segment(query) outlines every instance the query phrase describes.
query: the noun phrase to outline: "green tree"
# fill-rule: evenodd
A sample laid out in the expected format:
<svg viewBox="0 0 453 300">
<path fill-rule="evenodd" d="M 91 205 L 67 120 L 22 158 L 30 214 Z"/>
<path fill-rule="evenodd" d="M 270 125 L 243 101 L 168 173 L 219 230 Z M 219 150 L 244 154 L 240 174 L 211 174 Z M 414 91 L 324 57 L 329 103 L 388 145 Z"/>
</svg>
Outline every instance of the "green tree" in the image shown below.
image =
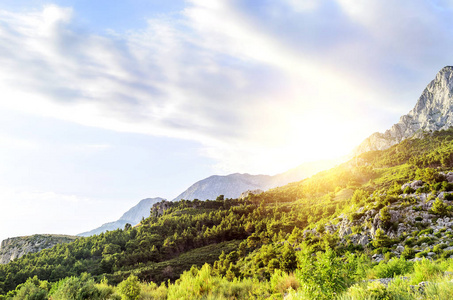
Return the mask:
<svg viewBox="0 0 453 300">
<path fill-rule="evenodd" d="M 140 288 L 139 282 L 137 277 L 133 275 L 130 275 L 127 279 L 121 282 L 118 286 L 118 292 L 121 296 L 121 300 L 136 300 L 139 298 L 141 289 Z"/>
<path fill-rule="evenodd" d="M 293 271 L 297 268 L 297 258 L 296 253 L 294 249 L 291 245 L 287 244 L 285 244 L 282 254 L 281 259 L 281 267 L 283 270 L 288 272 Z"/>
</svg>

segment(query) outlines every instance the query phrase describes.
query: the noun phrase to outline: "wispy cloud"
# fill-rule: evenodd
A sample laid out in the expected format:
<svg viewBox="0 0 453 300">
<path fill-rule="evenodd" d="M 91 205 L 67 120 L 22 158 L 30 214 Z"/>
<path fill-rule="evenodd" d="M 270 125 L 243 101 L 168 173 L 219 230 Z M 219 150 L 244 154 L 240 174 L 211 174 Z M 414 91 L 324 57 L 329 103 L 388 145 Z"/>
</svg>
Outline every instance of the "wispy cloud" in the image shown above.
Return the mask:
<svg viewBox="0 0 453 300">
<path fill-rule="evenodd" d="M 186 9 L 179 14 L 148 20 L 147 28 L 121 33 L 111 31 L 103 35 L 91 33 L 74 22 L 72 9 L 49 5 L 38 11 L 23 14 L 0 11 L 0 87 L 3 95 L 0 101 L 1 107 L 73 121 L 81 124 L 123 131 L 175 137 L 199 141 L 204 146 L 203 153 L 217 159 L 227 171 L 276 172 L 308 159 L 316 159 L 336 152 L 345 153 L 374 129 L 383 129 L 390 124 L 381 120 L 379 114 L 388 113 L 395 117 L 409 110 L 426 83 L 440 67 L 446 64 L 453 49 L 451 11 L 447 3 L 419 1 L 404 2 L 372 1 L 366 5 L 346 0 L 330 1 L 265 1 L 258 3 L 251 1 L 213 1 L 189 0 Z"/>
</svg>

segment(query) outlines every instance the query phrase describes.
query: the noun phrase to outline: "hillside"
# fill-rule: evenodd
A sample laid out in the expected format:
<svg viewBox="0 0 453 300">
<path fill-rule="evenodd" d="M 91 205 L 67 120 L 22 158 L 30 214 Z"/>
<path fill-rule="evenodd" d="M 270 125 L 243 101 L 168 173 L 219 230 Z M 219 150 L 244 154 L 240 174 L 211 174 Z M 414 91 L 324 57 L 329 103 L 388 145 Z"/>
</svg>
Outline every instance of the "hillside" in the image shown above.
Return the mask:
<svg viewBox="0 0 453 300">
<path fill-rule="evenodd" d="M 73 236 L 61 235 L 54 235 L 47 234 L 43 235 L 36 235 L 20 237 L 9 238 L 1 242 L 0 249 L 0 264 L 6 264 L 13 260 L 21 257 L 28 253 L 35 253 L 40 251 L 44 249 L 50 248 L 58 244 L 67 243 L 74 241 L 77 237 Z"/>
<path fill-rule="evenodd" d="M 393 259 L 404 259 L 405 272 L 412 272 L 421 257 L 442 259 L 449 257 L 453 240 L 449 229 L 452 203 L 448 191 L 452 190 L 451 177 L 453 162 L 450 158 L 453 148 L 453 130 L 426 133 L 420 138 L 408 139 L 386 150 L 365 153 L 353 160 L 299 182 L 270 190 L 258 196 L 252 195 L 243 200 L 191 201 L 163 202 L 154 206 L 151 216 L 139 227 L 113 231 L 90 237 L 27 256 L 0 267 L 0 282 L 4 293 L 13 289 L 27 278 L 36 275 L 42 280 L 56 281 L 65 277 L 88 272 L 96 279 L 106 277 L 111 284 L 117 284 L 133 273 L 141 280 L 158 282 L 176 279 L 193 265 L 200 267 L 206 262 L 212 264 L 208 275 L 242 279 L 244 283 L 254 278 L 262 282 L 288 274 L 279 272 L 295 272 L 291 280 L 300 293 L 307 293 L 300 284 L 310 284 L 313 293 L 322 289 L 325 296 L 332 295 L 323 283 L 304 271 L 309 264 L 312 271 L 322 262 L 317 259 L 328 259 L 333 263 L 340 263 L 349 268 L 357 268 L 358 259 L 365 271 L 349 270 L 347 276 L 343 267 L 338 267 L 339 276 L 345 280 L 339 286 L 344 290 L 356 281 L 375 277 L 379 270 Z M 275 290 L 254 282 L 259 298 L 269 297 Z M 179 285 L 168 286 L 168 294 Z M 334 287 L 330 287 L 332 294 L 336 291 Z"/>
<path fill-rule="evenodd" d="M 90 231 L 78 234 L 78 236 L 83 236 L 85 237 L 101 233 L 107 231 L 115 230 L 120 228 L 124 228 L 125 224 L 129 224 L 133 226 L 138 224 L 142 219 L 149 216 L 151 207 L 156 203 L 165 199 L 158 197 L 156 198 L 147 198 L 142 200 L 136 205 L 123 214 L 117 221 L 106 223 L 97 228 Z"/>
<path fill-rule="evenodd" d="M 453 299 L 453 293 L 453 230 L 453 128 L 425 132 L 419 128 L 415 135 L 407 136 L 384 149 L 365 152 L 342 164 L 306 179 L 242 198 L 217 197 L 213 200 L 160 201 L 152 206 L 150 216 L 135 227 L 130 226 L 77 240 L 16 259 L 0 268 L 0 299 L 24 299 L 29 296 L 44 299 L 88 298 L 96 299 Z M 449 68 L 445 68 L 438 74 L 432 88 L 445 79 L 446 86 L 450 86 Z M 416 112 L 434 117 L 428 123 L 436 122 L 437 114 L 428 114 L 422 109 Z M 447 93 L 444 98 L 434 98 L 446 103 L 453 97 Z"/>
</svg>

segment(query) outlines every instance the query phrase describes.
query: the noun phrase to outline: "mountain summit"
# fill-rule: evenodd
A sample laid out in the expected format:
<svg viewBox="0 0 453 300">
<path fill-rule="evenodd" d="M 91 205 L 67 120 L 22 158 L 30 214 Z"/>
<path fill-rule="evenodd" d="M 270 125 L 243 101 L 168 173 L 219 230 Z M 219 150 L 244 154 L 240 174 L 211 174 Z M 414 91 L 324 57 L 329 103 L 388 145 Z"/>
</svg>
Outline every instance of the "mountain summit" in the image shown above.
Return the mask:
<svg viewBox="0 0 453 300">
<path fill-rule="evenodd" d="M 108 230 L 115 230 L 119 228 L 124 228 L 125 224 L 130 223 L 128 224 L 134 225 L 138 224 L 142 218 L 146 218 L 149 216 L 151 207 L 156 203 L 165 200 L 165 199 L 158 197 L 154 198 L 147 198 L 142 200 L 136 205 L 123 214 L 117 221 L 106 223 L 99 227 L 90 231 L 84 232 L 77 235 L 86 237 L 104 232 Z"/>
<path fill-rule="evenodd" d="M 423 131 L 435 131 L 450 128 L 453 124 L 453 66 L 446 66 L 439 71 L 434 80 L 429 83 L 418 100 L 415 106 L 407 115 L 403 115 L 397 123 L 384 133 L 374 133 L 364 141 L 355 149 L 354 154 L 356 155 L 373 150 L 382 150 L 390 147 L 402 141 L 403 140 Z"/>
</svg>

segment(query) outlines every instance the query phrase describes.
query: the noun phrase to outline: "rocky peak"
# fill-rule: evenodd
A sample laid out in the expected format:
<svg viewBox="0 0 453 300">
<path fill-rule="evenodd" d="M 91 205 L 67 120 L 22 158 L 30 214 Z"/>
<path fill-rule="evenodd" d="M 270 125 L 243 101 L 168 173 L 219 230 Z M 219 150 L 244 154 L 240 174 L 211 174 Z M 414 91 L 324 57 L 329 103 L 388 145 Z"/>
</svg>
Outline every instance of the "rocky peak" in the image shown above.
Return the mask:
<svg viewBox="0 0 453 300">
<path fill-rule="evenodd" d="M 435 131 L 450 128 L 453 124 L 453 66 L 446 66 L 440 70 L 433 81 L 431 81 L 422 93 L 415 106 L 408 114 L 402 116 L 399 121 L 384 133 L 375 133 L 369 137 L 355 149 L 354 154 L 358 155 L 365 152 L 373 150 L 382 150 L 424 131 Z"/>
</svg>

